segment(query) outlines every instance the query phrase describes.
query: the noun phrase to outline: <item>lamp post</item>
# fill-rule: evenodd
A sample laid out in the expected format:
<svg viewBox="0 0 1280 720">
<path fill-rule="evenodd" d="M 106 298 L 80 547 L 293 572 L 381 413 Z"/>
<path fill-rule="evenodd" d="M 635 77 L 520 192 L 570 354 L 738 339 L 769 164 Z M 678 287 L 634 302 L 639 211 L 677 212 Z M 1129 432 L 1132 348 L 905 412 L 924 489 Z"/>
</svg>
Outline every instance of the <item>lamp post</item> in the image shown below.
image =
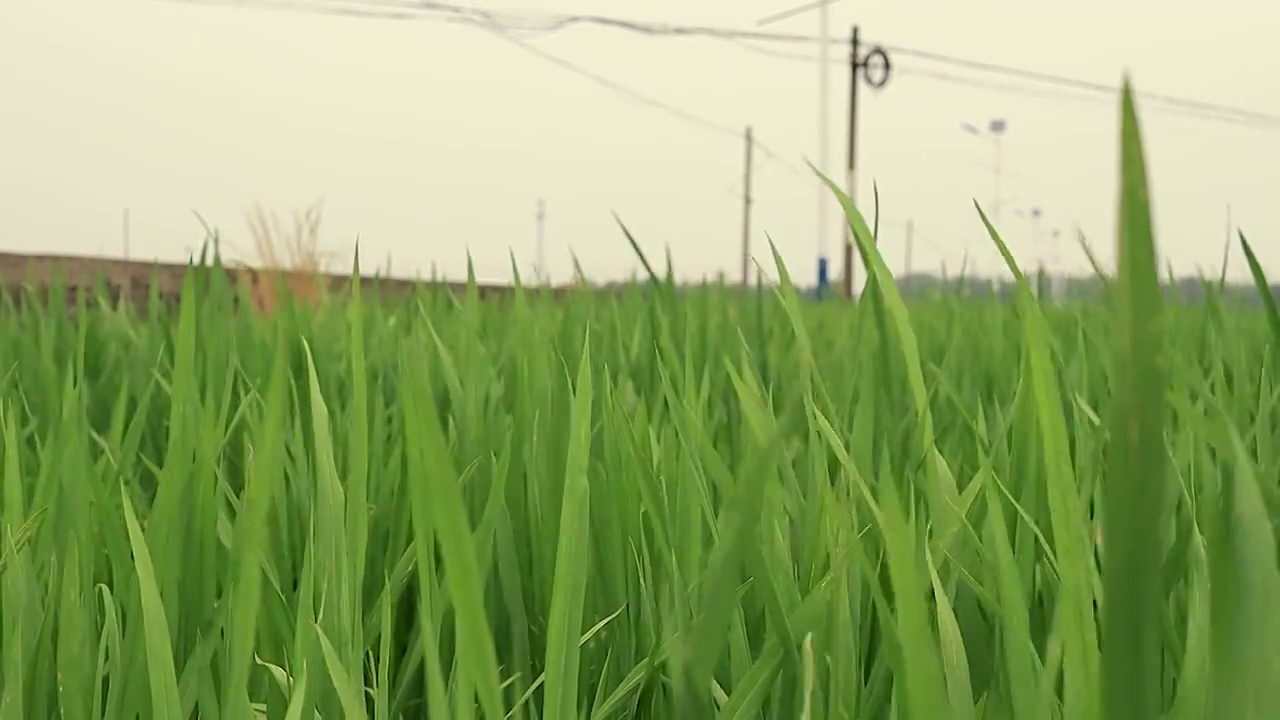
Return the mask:
<svg viewBox="0 0 1280 720">
<path fill-rule="evenodd" d="M 1002 139 L 1007 130 L 1007 121 L 1002 118 L 991 118 L 984 129 L 967 122 L 962 122 L 960 126 L 963 131 L 976 137 L 989 141 L 992 145 L 993 159 L 993 195 L 991 209 L 991 214 L 994 224 L 999 225 L 1002 201 L 1001 192 L 1002 170 Z"/>
<path fill-rule="evenodd" d="M 818 112 L 817 169 L 830 178 L 830 72 L 832 61 L 829 42 L 830 6 L 840 0 L 810 0 L 773 13 L 757 21 L 756 26 L 763 27 L 787 20 L 816 10 L 818 15 Z M 820 179 L 816 184 L 818 189 L 817 220 L 818 294 L 824 293 L 828 283 L 829 255 L 829 231 L 831 216 L 831 193 Z"/>
<path fill-rule="evenodd" d="M 1036 249 L 1040 267 L 1048 269 L 1049 281 L 1047 288 L 1053 299 L 1060 298 L 1065 288 L 1065 269 L 1062 264 L 1061 249 L 1061 229 L 1056 225 L 1057 221 L 1053 221 L 1049 229 L 1049 246 L 1044 248 L 1045 238 L 1043 226 L 1045 211 L 1041 206 L 1031 206 L 1025 210 L 1019 209 L 1014 211 L 1015 216 L 1028 220 L 1031 226 L 1030 239 Z"/>
</svg>

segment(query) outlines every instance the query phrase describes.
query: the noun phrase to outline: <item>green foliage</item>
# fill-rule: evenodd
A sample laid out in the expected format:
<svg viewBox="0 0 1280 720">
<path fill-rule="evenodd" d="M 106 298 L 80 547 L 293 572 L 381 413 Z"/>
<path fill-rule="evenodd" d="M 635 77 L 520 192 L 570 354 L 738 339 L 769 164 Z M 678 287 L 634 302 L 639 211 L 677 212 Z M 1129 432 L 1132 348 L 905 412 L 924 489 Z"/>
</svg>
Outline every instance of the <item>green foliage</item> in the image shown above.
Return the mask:
<svg viewBox="0 0 1280 720">
<path fill-rule="evenodd" d="M 6 305 L 0 315 L 0 719 L 250 718 L 746 718 L 858 719 L 1259 718 L 1280 716 L 1280 589 L 1275 522 L 1280 506 L 1275 303 L 1240 307 L 1210 282 L 1204 304 L 1162 302 L 1137 115 L 1127 90 L 1121 114 L 1120 259 L 1104 299 L 1076 304 L 1041 303 L 982 211 L 978 215 L 1018 281 L 1013 303 L 901 296 L 858 209 L 837 190 L 874 289 L 860 303 L 807 303 L 789 283 L 752 295 L 717 287 L 681 291 L 649 266 L 650 283 L 614 297 L 581 292 L 562 300 L 522 287 L 501 304 L 426 289 L 406 303 L 284 304 L 268 317 L 233 311 L 234 294 L 216 274 L 193 267 L 176 314 L 165 307 Z M 1258 288 L 1267 282 L 1245 244 Z"/>
</svg>

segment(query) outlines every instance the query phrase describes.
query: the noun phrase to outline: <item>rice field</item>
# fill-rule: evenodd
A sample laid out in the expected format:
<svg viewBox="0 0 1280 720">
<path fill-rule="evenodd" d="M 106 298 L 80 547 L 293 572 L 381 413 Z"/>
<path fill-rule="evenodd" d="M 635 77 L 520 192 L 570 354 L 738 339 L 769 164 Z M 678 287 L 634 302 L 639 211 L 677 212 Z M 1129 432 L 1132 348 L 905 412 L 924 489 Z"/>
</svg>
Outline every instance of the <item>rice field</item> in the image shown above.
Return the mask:
<svg viewBox="0 0 1280 720">
<path fill-rule="evenodd" d="M 406 302 L 283 301 L 268 314 L 233 310 L 232 290 L 206 267 L 188 273 L 180 305 L 114 306 L 88 297 L 70 314 L 31 302 L 0 308 L 0 720 L 178 718 L 542 718 L 1055 719 L 1280 718 L 1280 597 L 1275 520 L 1280 514 L 1279 316 L 1268 293 L 1259 307 L 1229 302 L 1210 279 L 1204 304 L 1162 301 L 1137 117 L 1126 88 L 1121 115 L 1119 259 L 1103 301 L 1041 306 L 1024 280 L 1014 303 L 945 297 L 907 302 L 898 295 L 862 216 L 839 191 L 873 282 L 858 304 L 809 302 L 785 280 L 780 289 L 676 291 L 668 275 L 617 297 L 580 292 L 561 299 L 522 289 L 502 303 L 427 291 Z"/>
</svg>

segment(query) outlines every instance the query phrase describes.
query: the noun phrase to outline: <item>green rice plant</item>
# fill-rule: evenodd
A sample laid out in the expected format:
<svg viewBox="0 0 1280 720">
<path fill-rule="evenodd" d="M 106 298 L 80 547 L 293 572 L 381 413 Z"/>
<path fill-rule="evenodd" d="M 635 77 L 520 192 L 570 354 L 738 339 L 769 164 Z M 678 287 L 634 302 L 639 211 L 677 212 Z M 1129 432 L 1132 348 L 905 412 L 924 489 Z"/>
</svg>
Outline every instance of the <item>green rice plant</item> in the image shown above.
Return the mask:
<svg viewBox="0 0 1280 720">
<path fill-rule="evenodd" d="M 346 304 L 282 296 L 269 313 L 233 312 L 240 289 L 203 263 L 190 268 L 176 309 L 154 292 L 142 307 L 82 296 L 67 313 L 64 289 L 51 288 L 47 303 L 3 301 L 0 328 L 0 718 L 164 718 L 757 719 L 1265 718 L 1280 714 L 1277 537 L 1280 510 L 1277 358 L 1280 320 L 1251 246 L 1239 238 L 1263 302 L 1250 306 L 1208 280 L 1203 304 L 1163 298 L 1137 113 L 1127 86 L 1120 107 L 1119 263 L 1099 300 L 1043 303 L 981 208 L 977 214 L 1018 283 L 1011 302 L 943 294 L 914 299 L 900 293 L 857 206 L 835 187 L 872 287 L 856 304 L 804 300 L 777 257 L 778 288 L 678 287 L 621 222 L 649 280 L 606 295 L 583 286 L 563 297 L 518 283 L 508 298 L 482 300 L 473 275 L 463 293 L 423 287 L 413 298 L 367 301 L 356 282 Z"/>
</svg>

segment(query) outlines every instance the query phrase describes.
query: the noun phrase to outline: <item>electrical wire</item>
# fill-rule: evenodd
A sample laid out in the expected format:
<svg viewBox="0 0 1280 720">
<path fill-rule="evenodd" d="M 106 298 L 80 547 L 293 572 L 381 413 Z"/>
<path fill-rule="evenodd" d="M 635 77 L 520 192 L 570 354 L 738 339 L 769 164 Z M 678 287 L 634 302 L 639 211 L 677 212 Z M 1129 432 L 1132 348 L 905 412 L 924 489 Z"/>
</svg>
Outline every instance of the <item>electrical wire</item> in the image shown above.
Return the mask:
<svg viewBox="0 0 1280 720">
<path fill-rule="evenodd" d="M 1004 65 L 967 59 L 935 52 L 902 46 L 879 44 L 880 48 L 888 53 L 895 53 L 906 57 L 1039 83 L 1068 89 L 1113 95 L 1118 91 L 1116 87 L 1108 84 L 1061 76 Z M 1237 116 L 1251 121 L 1280 126 L 1280 115 L 1259 112 L 1237 107 L 1160 93 L 1144 92 L 1137 94 L 1146 99 L 1162 103 L 1170 106 L 1216 114 Z"/>
<path fill-rule="evenodd" d="M 550 34 L 581 25 L 593 25 L 651 36 L 696 37 L 745 42 L 793 43 L 814 45 L 824 42 L 847 45 L 847 39 L 691 25 L 646 22 L 599 15 L 546 13 L 542 24 L 533 28 L 525 23 L 521 29 Z M 1114 98 L 1119 88 L 1114 85 L 1032 70 L 1009 65 L 971 59 L 903 45 L 869 42 L 867 46 L 877 46 L 886 52 L 933 63 L 1073 90 L 1102 94 Z M 1233 115 L 1260 124 L 1280 126 L 1280 116 L 1208 101 L 1154 92 L 1139 92 L 1139 97 L 1181 109 L 1198 111 L 1222 116 Z M 389 5 L 402 9 L 417 8 L 426 12 L 479 15 L 494 20 L 497 15 L 488 11 L 427 0 L 317 0 L 324 3 L 369 6 Z M 841 64 L 847 64 L 848 59 L 840 59 Z"/>
<path fill-rule="evenodd" d="M 742 140 L 743 131 L 656 98 L 538 47 L 518 35 L 510 28 L 498 22 L 496 16 L 485 11 L 448 7 L 447 14 L 432 19 L 462 24 L 483 30 L 552 65 L 588 80 L 614 93 L 712 133 Z M 401 9 L 379 10 L 351 7 L 352 3 L 316 2 L 300 2 L 296 0 L 159 0 L 179 4 L 215 6 L 249 9 L 266 9 L 370 19 L 423 19 L 421 14 Z M 793 175 L 809 178 L 808 173 L 758 138 L 753 138 L 753 145 L 766 159 L 774 161 Z M 358 3 L 354 5 L 370 5 L 374 3 Z"/>
<path fill-rule="evenodd" d="M 1048 87 L 1036 87 L 974 78 L 934 69 L 910 66 L 900 68 L 895 65 L 894 74 L 1014 95 L 1110 107 L 1114 105 L 1114 99 L 1095 94 L 1087 94 Z M 1263 130 L 1280 131 L 1280 122 L 1271 122 L 1264 119 L 1255 119 L 1178 106 L 1155 105 L 1150 107 L 1151 111 L 1177 117 L 1195 120 L 1218 122 Z"/>
<path fill-rule="evenodd" d="M 645 106 L 665 112 L 673 117 L 711 132 L 738 139 L 742 138 L 742 130 L 718 122 L 653 97 L 542 49 L 505 31 L 500 27 L 495 26 L 484 29 L 523 50 L 561 69 L 589 80 L 613 92 Z M 803 174 L 802 170 L 759 139 L 752 138 L 753 147 L 762 153 L 767 159 L 775 161 L 792 173 Z"/>
<path fill-rule="evenodd" d="M 774 24 L 840 2 L 842 0 L 811 0 L 808 2 L 787 8 L 773 13 L 757 21 L 756 28 Z"/>
<path fill-rule="evenodd" d="M 320 14 L 359 19 L 390 20 L 402 21 L 423 19 L 423 15 L 419 7 L 403 7 L 394 3 L 381 3 L 382 8 L 374 7 L 372 3 L 353 3 L 319 2 L 304 0 L 154 0 L 168 4 L 298 12 L 306 14 Z M 448 23 L 475 25 L 475 19 L 459 16 L 451 18 L 446 14 L 432 19 Z"/>
<path fill-rule="evenodd" d="M 554 34 L 579 25 L 593 25 L 651 36 L 711 38 L 765 57 L 815 64 L 818 58 L 760 46 L 763 42 L 817 44 L 824 39 L 810 36 L 698 26 L 651 23 L 597 15 L 539 13 L 518 15 L 430 0 L 160 0 L 184 4 L 284 10 L 380 20 L 426 20 L 474 26 L 492 33 L 549 63 L 590 80 L 618 94 L 720 135 L 739 137 L 739 131 L 647 95 L 543 50 L 524 40 Z M 1017 95 L 1080 102 L 1113 103 L 1117 88 L 1110 85 L 897 45 L 879 45 L 884 51 L 935 64 L 1014 79 L 1046 87 L 1029 87 L 968 77 L 936 69 L 895 66 L 897 74 Z M 1198 120 L 1221 122 L 1257 129 L 1280 130 L 1280 116 L 1200 100 L 1159 93 L 1138 93 L 1144 99 L 1155 103 L 1150 109 Z M 763 154 L 776 157 L 777 153 L 762 143 L 757 144 Z M 804 174 L 796 164 L 784 162 L 792 173 Z M 848 59 L 833 59 L 833 64 L 847 65 Z M 830 37 L 828 42 L 846 42 Z"/>
<path fill-rule="evenodd" d="M 1064 87 L 1055 85 L 1030 87 L 1025 80 L 1020 84 L 971 77 L 932 68 L 894 64 L 893 76 L 910 76 L 1020 96 L 1108 106 L 1114 106 L 1114 90 L 1108 88 L 1105 95 L 1098 91 L 1106 86 L 1099 85 L 1088 87 Z M 1167 97 L 1158 96 L 1146 98 L 1162 104 L 1150 105 L 1150 111 L 1186 118 L 1234 124 L 1261 130 L 1280 130 L 1280 118 L 1254 113 L 1247 115 L 1231 114 L 1226 107 L 1196 105 L 1190 106 L 1184 103 L 1169 103 Z M 760 46 L 748 41 L 733 40 L 734 45 L 751 53 L 770 58 L 812 65 L 819 63 L 819 56 L 796 53 Z M 848 66 L 848 59 L 836 59 L 830 61 L 833 65 Z"/>
<path fill-rule="evenodd" d="M 801 55 L 759 47 L 753 43 L 783 43 L 815 45 L 823 42 L 848 45 L 846 39 L 707 26 L 648 22 L 591 14 L 525 13 L 520 15 L 432 0 L 223 0 L 159 0 L 176 3 L 303 10 L 328 14 L 398 20 L 429 19 L 503 29 L 509 33 L 531 36 L 547 36 L 579 26 L 596 26 L 654 37 L 706 38 L 730 42 L 760 55 L 817 63 Z M 936 64 L 1070 90 L 1098 94 L 1114 100 L 1118 86 L 995 63 L 970 59 L 903 45 L 868 42 L 868 47 L 878 47 L 888 53 Z M 1219 120 L 1256 127 L 1280 129 L 1280 115 L 1162 93 L 1138 92 L 1139 97 L 1176 110 L 1203 113 L 1206 119 Z M 832 61 L 847 64 L 847 58 Z M 977 81 L 958 80 L 973 85 Z"/>
<path fill-rule="evenodd" d="M 305 2 L 298 0 L 158 0 L 164 2 L 237 6 L 243 7 L 286 4 L 322 8 L 339 8 L 346 12 L 370 10 L 375 13 L 394 13 L 400 19 L 416 19 L 426 16 L 452 16 L 464 22 L 495 23 L 507 28 L 539 34 L 552 34 L 572 29 L 578 26 L 598 26 L 647 36 L 728 39 L 738 39 L 777 43 L 820 44 L 824 39 L 809 35 L 746 30 L 711 26 L 650 22 L 593 14 L 505 12 L 478 6 L 467 6 L 431 0 L 312 0 Z M 830 38 L 825 42 L 836 43 L 848 42 L 837 38 Z"/>
</svg>

